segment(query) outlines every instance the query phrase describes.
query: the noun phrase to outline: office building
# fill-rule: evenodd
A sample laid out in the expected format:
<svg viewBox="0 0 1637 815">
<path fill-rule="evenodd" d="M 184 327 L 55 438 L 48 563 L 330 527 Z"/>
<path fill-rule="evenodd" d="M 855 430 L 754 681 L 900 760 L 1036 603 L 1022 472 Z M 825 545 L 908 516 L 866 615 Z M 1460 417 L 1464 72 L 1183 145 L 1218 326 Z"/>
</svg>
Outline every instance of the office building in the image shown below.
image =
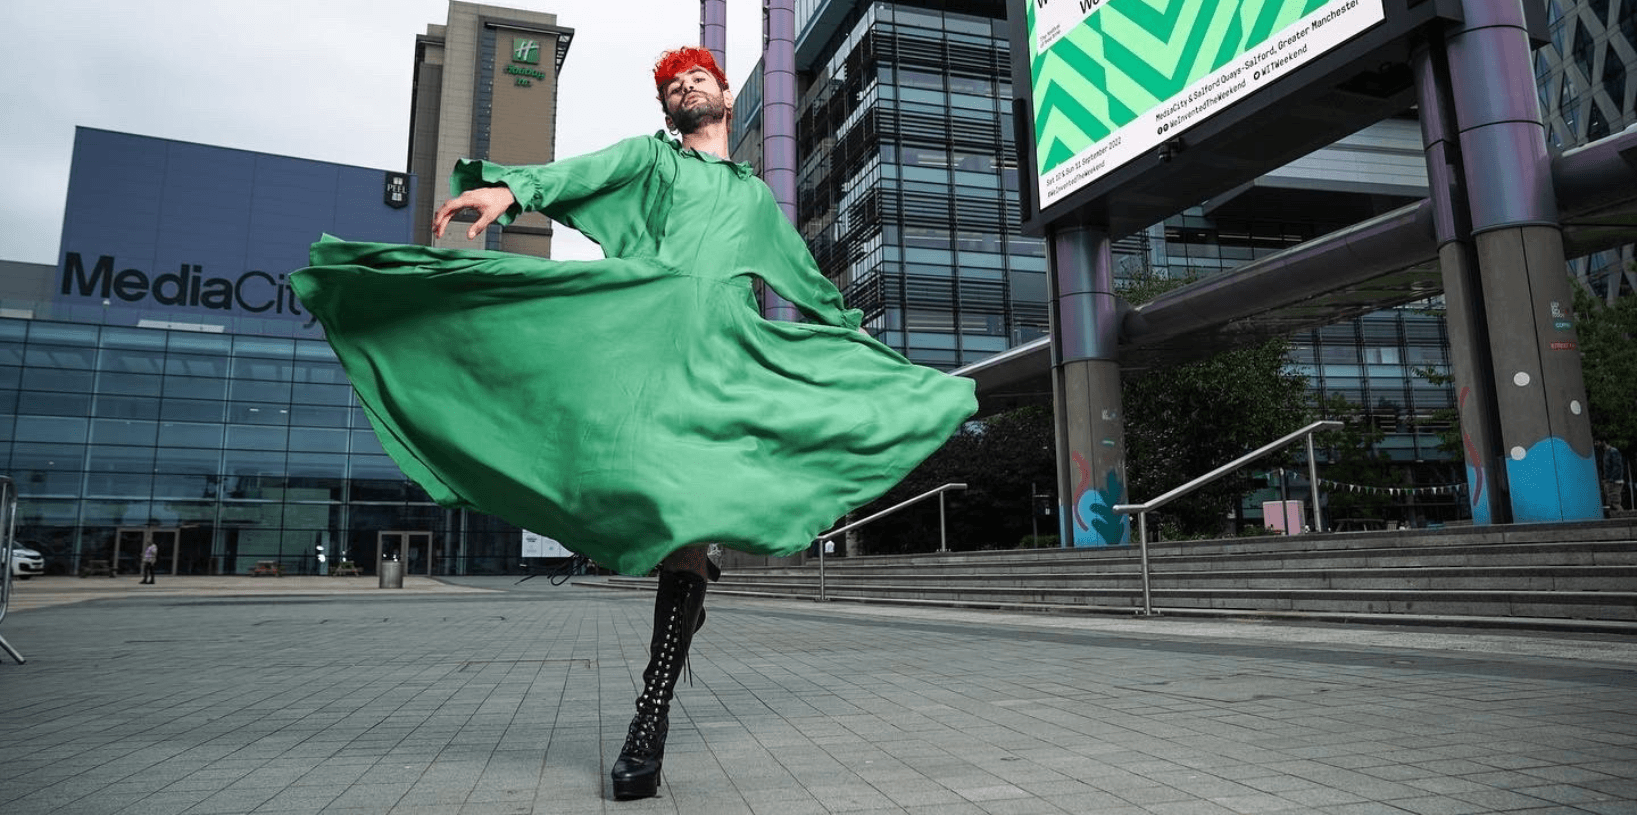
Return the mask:
<svg viewBox="0 0 1637 815">
<path fill-rule="evenodd" d="M 821 268 L 842 291 L 850 306 L 864 310 L 866 330 L 913 360 L 948 370 L 1045 334 L 1047 326 L 1044 242 L 1019 234 L 1006 24 L 1003 3 L 797 2 L 798 226 Z M 761 142 L 759 70 L 739 94 L 732 138 L 735 158 L 757 164 Z"/>
<path fill-rule="evenodd" d="M 1637 17 L 1637 0 L 1535 0 L 1546 2 L 1550 43 L 1535 52 L 1535 76 L 1550 150 L 1568 150 L 1626 129 L 1637 121 Z M 1634 248 L 1629 245 L 1570 260 L 1570 273 L 1596 295 L 1608 301 L 1637 292 L 1637 272 L 1633 271 Z"/>
<path fill-rule="evenodd" d="M 519 570 L 523 532 L 490 516 L 438 507 L 386 457 L 331 350 L 288 286 L 287 273 L 306 264 L 307 246 L 323 232 L 355 240 L 427 244 L 430 215 L 448 193 L 442 180 L 459 156 L 515 163 L 549 161 L 554 140 L 556 78 L 573 34 L 550 15 L 453 1 L 447 21 L 416 40 L 408 171 L 364 168 L 82 128 L 76 134 L 61 248 L 57 265 L 5 263 L 0 295 L 0 454 L 19 490 L 16 537 L 46 554 L 48 573 L 70 573 L 99 560 L 129 572 L 147 541 L 160 545 L 160 570 L 186 574 L 245 573 L 269 563 L 287 573 L 320 573 L 345 560 L 372 575 L 381 556 L 401 557 L 409 574 L 462 574 Z M 550 223 L 537 215 L 487 233 L 487 247 L 545 256 L 550 252 Z"/>
<path fill-rule="evenodd" d="M 917 362 L 948 369 L 1042 336 L 1047 330 L 1047 268 L 1043 241 L 1019 234 L 1015 136 L 1005 2 L 805 0 L 797 3 L 798 139 L 798 226 L 822 269 L 865 316 L 870 333 Z M 1426 197 L 1426 177 L 1418 123 L 1407 111 L 1116 243 L 1116 277 L 1190 278 L 1208 276 Z M 1447 342 L 1439 316 L 1419 308 L 1400 308 L 1292 336 L 1292 365 L 1309 375 L 1318 398 L 1337 394 L 1364 408 L 1387 434 L 1378 453 L 1412 470 L 1412 484 L 1444 485 L 1460 482 L 1458 463 L 1438 447 L 1437 431 L 1449 423 L 1438 412 L 1452 405 L 1449 387 L 1429 384 L 1415 369 L 1447 370 Z M 758 71 L 741 91 L 732 138 L 735 158 L 758 163 L 761 138 Z M 1455 495 L 1427 489 L 1427 499 L 1459 513 Z"/>
<path fill-rule="evenodd" d="M 162 567 L 188 573 L 241 573 L 263 559 L 281 563 L 290 571 L 317 571 L 320 555 L 363 552 L 367 528 L 424 529 L 430 502 L 415 494 L 377 445 L 323 336 L 288 288 L 287 273 L 306 264 L 306 246 L 324 232 L 367 240 L 408 241 L 413 181 L 407 174 L 82 128 L 77 130 L 58 265 L 11 264 L 0 299 L 0 419 L 9 431 L 2 449 L 20 496 L 15 535 L 45 553 L 49 572 L 71 571 L 94 560 L 121 561 L 126 569 L 149 539 L 161 545 Z"/>
<path fill-rule="evenodd" d="M 415 243 L 433 245 L 429 225 L 432 214 L 449 195 L 446 179 L 459 158 L 480 158 L 511 165 L 547 163 L 554 159 L 559 75 L 573 37 L 573 29 L 557 26 L 556 15 L 457 1 L 450 2 L 446 24 L 429 26 L 426 34 L 416 38 L 408 162 L 408 170 L 420 178 L 440 181 L 423 185 L 415 203 Z M 552 223 L 540 213 L 526 213 L 506 228 L 491 227 L 482 248 L 550 257 Z M 470 248 L 463 231 L 452 231 L 436 244 Z"/>
</svg>

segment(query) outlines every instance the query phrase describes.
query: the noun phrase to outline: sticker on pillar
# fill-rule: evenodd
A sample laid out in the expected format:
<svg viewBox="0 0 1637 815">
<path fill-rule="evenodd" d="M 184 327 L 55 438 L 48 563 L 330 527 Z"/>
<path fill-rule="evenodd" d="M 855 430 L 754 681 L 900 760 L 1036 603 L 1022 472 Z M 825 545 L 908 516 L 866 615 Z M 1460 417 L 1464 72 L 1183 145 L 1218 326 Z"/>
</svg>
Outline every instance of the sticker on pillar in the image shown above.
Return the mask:
<svg viewBox="0 0 1637 815">
<path fill-rule="evenodd" d="M 1111 468 L 1105 472 L 1101 489 L 1094 487 L 1090 467 L 1083 456 L 1077 452 L 1070 455 L 1079 473 L 1075 486 L 1071 526 L 1074 547 L 1124 545 L 1129 543 L 1130 518 L 1113 511 L 1112 507 L 1121 502 L 1125 490 L 1116 471 Z"/>
<path fill-rule="evenodd" d="M 1560 331 L 1572 330 L 1573 326 L 1571 317 L 1557 300 L 1550 303 L 1550 313 L 1553 320 L 1553 328 Z"/>
</svg>

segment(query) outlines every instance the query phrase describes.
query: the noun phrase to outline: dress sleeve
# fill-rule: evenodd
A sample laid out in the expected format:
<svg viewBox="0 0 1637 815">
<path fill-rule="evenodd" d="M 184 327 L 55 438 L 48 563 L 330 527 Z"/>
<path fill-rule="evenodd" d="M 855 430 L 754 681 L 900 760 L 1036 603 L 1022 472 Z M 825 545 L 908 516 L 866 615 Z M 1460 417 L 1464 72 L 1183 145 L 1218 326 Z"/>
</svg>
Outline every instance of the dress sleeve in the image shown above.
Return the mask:
<svg viewBox="0 0 1637 815">
<path fill-rule="evenodd" d="M 503 226 L 508 225 L 525 211 L 539 211 L 559 222 L 572 223 L 572 213 L 580 203 L 596 195 L 625 185 L 645 176 L 653 164 L 654 147 L 658 142 L 651 138 L 629 138 L 594 152 L 545 164 L 509 167 L 481 160 L 459 159 L 451 179 L 451 196 L 456 196 L 470 189 L 502 185 L 507 186 L 517 200 L 496 222 Z"/>
<path fill-rule="evenodd" d="M 809 319 L 818 323 L 855 330 L 860 329 L 863 311 L 856 309 L 846 309 L 840 291 L 819 269 L 801 236 L 767 193 L 766 205 L 759 208 L 762 235 L 767 239 L 768 255 L 761 259 L 755 272 L 768 286 L 791 303 Z"/>
</svg>

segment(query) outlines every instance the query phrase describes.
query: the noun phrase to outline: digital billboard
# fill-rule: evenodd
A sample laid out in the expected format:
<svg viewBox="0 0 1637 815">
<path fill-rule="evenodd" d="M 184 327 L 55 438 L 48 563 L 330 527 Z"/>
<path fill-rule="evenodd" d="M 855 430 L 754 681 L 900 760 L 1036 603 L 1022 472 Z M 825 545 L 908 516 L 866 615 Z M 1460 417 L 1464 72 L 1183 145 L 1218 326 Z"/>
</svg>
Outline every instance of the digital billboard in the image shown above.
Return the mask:
<svg viewBox="0 0 1637 815">
<path fill-rule="evenodd" d="M 1025 5 L 1038 208 L 1043 211 L 1134 159 L 1155 152 L 1186 131 L 1384 21 L 1382 0 L 1022 0 Z"/>
</svg>

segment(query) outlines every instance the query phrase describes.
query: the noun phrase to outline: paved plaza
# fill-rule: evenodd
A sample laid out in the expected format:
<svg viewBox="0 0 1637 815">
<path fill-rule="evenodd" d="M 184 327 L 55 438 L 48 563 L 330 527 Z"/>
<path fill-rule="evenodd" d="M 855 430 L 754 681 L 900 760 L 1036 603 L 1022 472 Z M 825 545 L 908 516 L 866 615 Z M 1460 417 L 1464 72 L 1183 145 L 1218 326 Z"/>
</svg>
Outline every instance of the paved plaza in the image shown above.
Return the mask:
<svg viewBox="0 0 1637 815">
<path fill-rule="evenodd" d="M 660 798 L 628 803 L 608 800 L 608 771 L 623 738 L 646 658 L 652 595 L 502 578 L 408 579 L 404 590 L 376 590 L 374 578 L 161 578 L 153 588 L 122 579 L 56 577 L 20 583 L 0 631 L 29 661 L 0 660 L 0 813 L 7 815 L 206 815 L 234 813 L 441 814 L 660 812 L 760 815 L 835 813 L 1207 815 L 1218 813 L 1421 813 L 1637 813 L 1637 640 L 1613 636 L 1013 614 L 714 597 L 677 698 Z"/>
</svg>

